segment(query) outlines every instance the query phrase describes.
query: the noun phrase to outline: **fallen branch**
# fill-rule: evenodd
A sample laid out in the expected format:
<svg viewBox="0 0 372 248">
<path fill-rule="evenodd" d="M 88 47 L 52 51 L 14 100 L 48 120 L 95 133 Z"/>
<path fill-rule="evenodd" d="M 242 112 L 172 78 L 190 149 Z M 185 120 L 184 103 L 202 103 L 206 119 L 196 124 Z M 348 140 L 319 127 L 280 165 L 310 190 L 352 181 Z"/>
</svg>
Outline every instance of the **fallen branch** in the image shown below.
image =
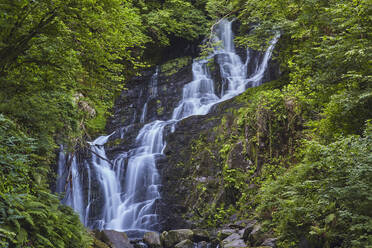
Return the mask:
<svg viewBox="0 0 372 248">
<path fill-rule="evenodd" d="M 90 148 L 86 148 L 98 157 L 101 158 L 101 159 L 107 161 L 113 168 L 114 166 L 114 165 L 111 161 L 106 158 L 103 157 L 91 149 Z"/>
</svg>

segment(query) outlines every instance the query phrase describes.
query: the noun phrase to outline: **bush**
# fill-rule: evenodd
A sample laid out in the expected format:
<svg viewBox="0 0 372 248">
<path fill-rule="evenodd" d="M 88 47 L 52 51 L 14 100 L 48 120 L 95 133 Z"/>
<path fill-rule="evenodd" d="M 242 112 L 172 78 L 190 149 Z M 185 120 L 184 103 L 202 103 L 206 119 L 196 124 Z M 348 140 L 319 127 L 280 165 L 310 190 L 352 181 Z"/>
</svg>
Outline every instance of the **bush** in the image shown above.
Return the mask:
<svg viewBox="0 0 372 248">
<path fill-rule="evenodd" d="M 47 169 L 39 164 L 41 158 L 35 154 L 36 148 L 34 140 L 28 137 L 10 120 L 4 116 L 0 115 L 0 209 L 0 247 L 89 247 L 91 239 L 75 213 L 68 207 L 61 205 L 57 196 L 50 194 L 47 185 L 45 181 Z"/>
<path fill-rule="evenodd" d="M 340 139 L 336 142 L 326 145 L 322 145 L 316 142 L 310 142 L 305 146 L 303 161 L 276 180 L 266 183 L 260 191 L 261 201 L 257 211 L 262 218 L 271 220 L 271 225 L 280 237 L 279 247 L 297 247 L 301 241 L 307 243 L 312 247 L 372 247 L 372 197 L 372 158 L 371 154 L 372 148 L 372 129 L 370 124 L 366 130 L 363 137 L 355 136 Z"/>
</svg>

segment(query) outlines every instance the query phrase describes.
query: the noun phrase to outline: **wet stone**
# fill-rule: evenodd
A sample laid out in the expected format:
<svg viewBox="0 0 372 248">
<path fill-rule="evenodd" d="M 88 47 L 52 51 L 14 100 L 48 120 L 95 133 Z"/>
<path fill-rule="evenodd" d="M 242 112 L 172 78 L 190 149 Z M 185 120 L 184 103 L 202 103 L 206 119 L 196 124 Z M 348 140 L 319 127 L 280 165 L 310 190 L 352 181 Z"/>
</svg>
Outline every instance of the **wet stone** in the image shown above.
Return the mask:
<svg viewBox="0 0 372 248">
<path fill-rule="evenodd" d="M 184 240 L 180 242 L 173 247 L 177 248 L 194 248 L 195 246 L 195 245 L 191 240 L 187 239 L 188 240 Z"/>
<path fill-rule="evenodd" d="M 144 234 L 143 242 L 147 244 L 149 248 L 160 248 L 161 246 L 160 236 L 159 233 L 155 232 L 148 232 Z"/>
</svg>

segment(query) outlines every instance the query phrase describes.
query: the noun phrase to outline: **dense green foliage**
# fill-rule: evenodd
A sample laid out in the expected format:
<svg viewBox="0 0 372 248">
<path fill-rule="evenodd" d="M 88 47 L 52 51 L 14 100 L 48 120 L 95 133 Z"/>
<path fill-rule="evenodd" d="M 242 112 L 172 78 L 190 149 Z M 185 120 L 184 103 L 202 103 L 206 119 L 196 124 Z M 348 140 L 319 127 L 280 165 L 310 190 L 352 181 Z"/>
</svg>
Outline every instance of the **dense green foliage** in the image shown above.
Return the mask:
<svg viewBox="0 0 372 248">
<path fill-rule="evenodd" d="M 240 36 L 235 39 L 239 45 L 263 50 L 276 33 L 281 33 L 275 56 L 280 65 L 283 83 L 278 89 L 263 87 L 249 91 L 240 97 L 244 105 L 239 110 L 226 114 L 213 139 L 207 135 L 194 142 L 192 163 L 196 166 L 203 163 L 216 164 L 222 172 L 217 176 L 222 185 L 201 182 L 196 186 L 197 197 L 207 201 L 196 206 L 208 225 L 218 225 L 228 220 L 228 216 L 236 212 L 243 216 L 257 217 L 262 221 L 267 231 L 273 231 L 279 239 L 278 247 L 298 247 L 300 243 L 312 247 L 372 247 L 371 183 L 371 129 L 365 125 L 372 117 L 371 59 L 372 49 L 371 36 L 372 32 L 371 5 L 368 1 L 294 1 L 254 0 L 248 1 L 234 1 L 229 8 L 214 9 L 217 16 L 224 16 L 232 12 L 242 24 L 240 28 Z M 235 155 L 249 168 L 233 168 Z M 215 1 L 217 6 L 225 1 Z M 225 197 L 221 192 L 223 186 Z"/>
<path fill-rule="evenodd" d="M 371 151 L 370 126 L 361 137 L 348 135 L 362 135 L 367 120 L 372 118 L 371 58 L 372 50 L 371 36 L 372 32 L 371 6 L 368 1 L 279 1 L 265 0 L 263 1 L 245 1 L 239 15 L 243 29 L 254 28 L 250 34 L 238 38 L 240 43 L 258 47 L 276 32 L 282 33 L 279 45 L 280 53 L 277 57 L 281 64 L 281 68 L 289 78 L 289 84 L 282 89 L 284 93 L 296 99 L 296 104 L 301 110 L 301 117 L 307 129 L 302 133 L 307 137 L 300 148 L 291 155 L 301 159 L 300 163 L 292 163 L 288 172 L 280 175 L 278 179 L 268 179 L 258 194 L 258 215 L 269 223 L 267 227 L 272 228 L 280 238 L 279 247 L 298 247 L 299 242 L 307 243 L 312 247 L 371 247 L 372 217 L 370 210 L 372 205 L 370 180 L 372 163 L 370 155 Z"/>
<path fill-rule="evenodd" d="M 268 181 L 260 191 L 260 204 L 258 208 L 259 214 L 265 219 L 269 217 L 269 222 L 283 241 L 279 244 L 284 247 L 297 247 L 301 239 L 307 239 L 311 247 L 370 247 L 372 243 L 372 216 L 371 212 L 372 206 L 372 183 L 370 179 L 372 175 L 372 130 L 370 124 L 363 137 L 353 136 L 341 139 L 328 145 L 322 145 L 317 142 L 308 142 L 305 147 L 303 160 L 275 181 Z"/>
<path fill-rule="evenodd" d="M 243 44 L 259 46 L 266 37 L 271 37 L 273 32 L 278 32 L 282 34 L 279 45 L 280 53 L 279 58 L 283 70 L 288 73 L 290 84 L 288 90 L 295 92 L 298 96 L 307 113 L 303 113 L 308 120 L 313 119 L 325 118 L 310 124 L 319 131 L 318 135 L 328 142 L 338 136 L 356 133 L 361 134 L 366 119 L 372 118 L 372 114 L 369 108 L 372 102 L 371 87 L 371 59 L 372 49 L 370 37 L 372 33 L 371 5 L 366 1 L 246 1 L 239 17 L 243 24 L 243 29 L 254 25 L 254 30 L 247 36 L 243 36 L 238 39 Z"/>
<path fill-rule="evenodd" d="M 41 158 L 35 155 L 36 146 L 35 141 L 19 130 L 15 123 L 0 114 L 0 162 L 1 166 L 0 181 L 0 247 L 89 247 L 91 241 L 87 233 L 84 229 L 78 217 L 70 208 L 60 205 L 58 197 L 49 193 L 46 184 L 46 171 L 42 168 L 38 166 Z"/>
</svg>

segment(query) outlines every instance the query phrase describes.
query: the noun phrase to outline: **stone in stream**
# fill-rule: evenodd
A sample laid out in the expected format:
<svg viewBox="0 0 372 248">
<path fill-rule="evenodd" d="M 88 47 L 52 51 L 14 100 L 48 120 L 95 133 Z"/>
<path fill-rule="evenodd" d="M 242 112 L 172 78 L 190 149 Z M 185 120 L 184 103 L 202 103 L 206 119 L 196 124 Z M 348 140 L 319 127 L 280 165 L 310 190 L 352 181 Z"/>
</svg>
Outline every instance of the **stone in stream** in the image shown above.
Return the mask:
<svg viewBox="0 0 372 248">
<path fill-rule="evenodd" d="M 161 234 L 161 240 L 164 246 L 168 248 L 173 247 L 180 242 L 189 239 L 190 241 L 193 237 L 193 231 L 189 229 L 179 229 L 177 230 L 171 230 L 167 232 L 166 231 Z"/>
<path fill-rule="evenodd" d="M 205 241 L 202 241 L 197 244 L 197 248 L 208 248 L 209 246 L 208 247 L 209 243 Z"/>
<path fill-rule="evenodd" d="M 195 246 L 195 245 L 191 240 L 187 239 L 185 240 L 184 240 L 180 242 L 173 247 L 177 248 L 194 248 Z"/>
<path fill-rule="evenodd" d="M 130 242 L 125 232 L 119 232 L 112 230 L 104 230 L 96 234 L 98 238 L 107 244 L 109 244 L 111 248 L 133 248 L 133 246 Z"/>
<path fill-rule="evenodd" d="M 133 243 L 134 248 L 148 248 L 148 245 L 144 243 L 143 242 L 138 240 L 137 242 Z"/>
<path fill-rule="evenodd" d="M 159 248 L 163 247 L 161 245 L 160 237 L 159 233 L 155 232 L 148 232 L 144 234 L 143 241 L 147 244 L 149 248 Z"/>
</svg>

